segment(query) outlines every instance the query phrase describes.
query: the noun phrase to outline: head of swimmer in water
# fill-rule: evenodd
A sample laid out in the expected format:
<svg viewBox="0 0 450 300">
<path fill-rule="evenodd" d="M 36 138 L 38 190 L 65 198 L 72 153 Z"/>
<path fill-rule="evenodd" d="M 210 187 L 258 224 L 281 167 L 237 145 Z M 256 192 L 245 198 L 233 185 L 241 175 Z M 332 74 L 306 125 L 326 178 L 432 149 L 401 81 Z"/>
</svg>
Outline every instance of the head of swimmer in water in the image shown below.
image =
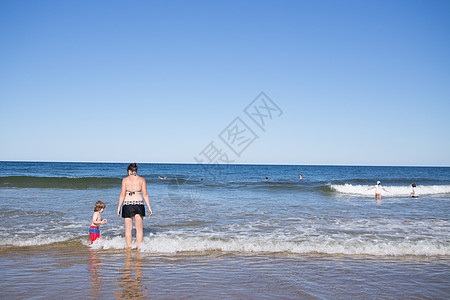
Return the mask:
<svg viewBox="0 0 450 300">
<path fill-rule="evenodd" d="M 136 163 L 132 163 L 128 166 L 127 170 L 129 175 L 136 175 L 137 173 L 138 168 Z"/>
</svg>

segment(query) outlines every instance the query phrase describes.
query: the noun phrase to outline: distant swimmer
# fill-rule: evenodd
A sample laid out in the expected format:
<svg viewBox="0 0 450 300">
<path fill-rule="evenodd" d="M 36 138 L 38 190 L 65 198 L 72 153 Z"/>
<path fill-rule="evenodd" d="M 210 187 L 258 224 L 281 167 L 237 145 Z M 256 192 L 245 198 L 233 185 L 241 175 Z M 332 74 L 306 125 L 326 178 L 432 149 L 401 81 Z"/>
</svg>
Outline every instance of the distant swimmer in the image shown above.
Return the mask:
<svg viewBox="0 0 450 300">
<path fill-rule="evenodd" d="M 268 177 L 265 177 L 265 181 L 268 181 Z"/>
<path fill-rule="evenodd" d="M 416 184 L 414 182 L 412 185 L 411 197 L 414 198 L 418 198 L 418 196 L 415 189 L 416 188 Z"/>
<path fill-rule="evenodd" d="M 161 180 L 166 180 L 167 178 L 168 177 L 163 177 L 159 176 L 157 177 Z"/>
<path fill-rule="evenodd" d="M 302 174 L 299 175 L 299 180 L 302 180 L 303 178 Z"/>
<path fill-rule="evenodd" d="M 389 192 L 381 186 L 381 182 L 379 181 L 377 181 L 377 185 L 370 188 L 369 187 L 369 191 L 371 189 L 375 189 L 375 192 L 376 200 L 381 200 L 381 190 L 383 190 L 387 192 Z"/>
</svg>

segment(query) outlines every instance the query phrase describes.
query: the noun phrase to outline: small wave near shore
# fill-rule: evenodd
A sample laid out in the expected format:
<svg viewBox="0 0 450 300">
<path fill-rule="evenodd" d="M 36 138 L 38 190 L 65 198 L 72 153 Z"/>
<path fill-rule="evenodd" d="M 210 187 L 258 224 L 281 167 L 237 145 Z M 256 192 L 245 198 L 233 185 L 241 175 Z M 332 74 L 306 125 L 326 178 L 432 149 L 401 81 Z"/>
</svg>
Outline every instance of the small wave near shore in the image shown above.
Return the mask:
<svg viewBox="0 0 450 300">
<path fill-rule="evenodd" d="M 214 238 L 197 236 L 193 237 L 170 235 L 164 235 L 146 236 L 140 248 L 141 252 L 158 254 L 171 253 L 206 253 L 211 252 L 234 253 L 254 253 L 317 254 L 350 255 L 393 256 L 446 256 L 450 255 L 450 249 L 443 242 L 435 241 L 414 241 L 408 240 L 386 241 L 372 241 L 355 238 L 344 240 L 335 239 L 328 237 L 316 237 L 299 241 L 287 239 L 280 237 L 270 237 L 265 238 L 259 237 L 236 237 L 229 239 Z M 92 247 L 96 249 L 110 250 L 115 249 L 124 249 L 125 246 L 124 237 L 114 237 L 110 238 L 104 238 L 95 243 Z"/>
<path fill-rule="evenodd" d="M 374 190 L 369 190 L 373 186 L 366 185 L 340 184 L 330 184 L 326 186 L 326 190 L 340 194 L 343 194 L 359 196 L 374 196 Z M 416 195 L 446 195 L 450 194 L 450 185 L 417 185 L 416 190 Z M 411 192 L 411 186 L 383 186 L 388 192 L 382 191 L 382 195 L 385 197 L 409 197 Z"/>
</svg>

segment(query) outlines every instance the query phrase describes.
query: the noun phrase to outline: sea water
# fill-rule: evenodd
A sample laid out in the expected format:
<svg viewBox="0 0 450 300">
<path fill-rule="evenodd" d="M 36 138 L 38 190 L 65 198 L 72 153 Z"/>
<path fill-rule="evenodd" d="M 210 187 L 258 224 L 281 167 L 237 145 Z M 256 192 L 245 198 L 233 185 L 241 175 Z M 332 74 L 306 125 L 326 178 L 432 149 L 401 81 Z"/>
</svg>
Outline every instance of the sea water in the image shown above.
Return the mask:
<svg viewBox="0 0 450 300">
<path fill-rule="evenodd" d="M 5 298 L 64 297 L 210 298 L 215 297 L 238 298 L 344 298 L 348 297 L 391 298 L 447 298 L 449 294 L 450 231 L 449 226 L 450 168 L 437 167 L 282 166 L 268 165 L 139 164 L 138 174 L 146 179 L 153 215 L 144 219 L 144 240 L 138 250 L 127 251 L 124 236 L 124 221 L 116 215 L 122 177 L 126 176 L 126 163 L 66 163 L 0 162 L 0 266 L 3 279 L 0 283 L 0 290 Z M 102 217 L 109 221 L 100 227 L 102 237 L 91 245 L 88 233 L 94 205 L 99 199 L 107 204 Z M 383 191 L 380 202 L 375 200 L 373 187 L 378 179 L 387 191 Z M 417 200 L 410 197 L 411 183 L 416 183 Z"/>
</svg>

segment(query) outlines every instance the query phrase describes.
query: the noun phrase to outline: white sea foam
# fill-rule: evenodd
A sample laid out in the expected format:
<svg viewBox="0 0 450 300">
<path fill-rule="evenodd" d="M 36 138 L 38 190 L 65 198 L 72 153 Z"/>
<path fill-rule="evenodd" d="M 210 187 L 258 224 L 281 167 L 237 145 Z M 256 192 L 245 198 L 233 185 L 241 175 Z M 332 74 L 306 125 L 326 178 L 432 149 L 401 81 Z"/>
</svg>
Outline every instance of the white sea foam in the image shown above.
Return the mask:
<svg viewBox="0 0 450 300">
<path fill-rule="evenodd" d="M 450 255 L 450 243 L 434 240 L 373 240 L 369 240 L 358 237 L 347 239 L 339 239 L 329 236 L 310 237 L 299 240 L 293 240 L 283 235 L 250 237 L 243 236 L 231 238 L 213 238 L 206 236 L 181 236 L 177 234 L 161 234 L 146 236 L 140 247 L 140 251 L 150 253 L 208 252 L 213 251 L 239 253 L 288 253 L 309 254 L 313 253 L 328 254 L 359 255 L 390 256 L 445 256 Z M 91 246 L 95 249 L 125 249 L 125 239 L 121 237 L 102 237 Z"/>
<path fill-rule="evenodd" d="M 94 242 L 91 246 L 94 249 L 102 249 L 106 250 L 113 249 L 125 249 L 126 245 L 125 238 L 121 236 L 117 236 L 113 237 L 102 236 Z M 133 243 L 132 247 L 134 248 L 136 247 L 135 243 Z"/>
<path fill-rule="evenodd" d="M 51 237 L 43 235 L 39 235 L 37 236 L 32 238 L 20 237 L 0 237 L 0 245 L 7 245 L 19 247 L 24 247 L 35 246 L 48 245 L 65 241 L 70 240 L 70 237 Z"/>
<path fill-rule="evenodd" d="M 363 219 L 365 220 L 335 221 L 330 221 L 321 225 L 316 223 L 310 224 L 305 220 L 300 220 L 301 226 L 296 225 L 288 230 L 282 228 L 271 231 L 255 231 L 247 226 L 235 226 L 219 231 L 208 230 L 198 231 L 175 230 L 146 236 L 140 247 L 141 252 L 154 253 L 168 253 L 191 252 L 203 253 L 213 251 L 239 253 L 292 253 L 307 254 L 312 253 L 354 255 L 395 256 L 450 256 L 450 244 L 448 240 L 448 222 L 444 220 L 432 220 L 417 222 L 407 222 L 382 219 Z M 68 241 L 74 238 L 69 236 L 51 236 L 39 235 L 34 237 L 0 237 L 0 245 L 9 245 L 19 247 L 25 247 L 47 245 Z M 121 235 L 103 235 L 91 245 L 88 236 L 84 236 L 77 239 L 85 246 L 95 249 L 112 250 L 120 250 L 126 248 L 125 238 Z M 136 247 L 135 238 L 132 247 Z"/>
<path fill-rule="evenodd" d="M 374 194 L 374 189 L 368 190 L 373 186 L 364 185 L 360 185 L 344 184 L 342 185 L 329 185 L 333 190 L 339 193 L 344 194 L 356 195 L 373 196 Z M 416 188 L 416 195 L 431 195 L 450 194 L 450 185 L 440 185 L 424 186 L 418 185 Z M 411 190 L 411 186 L 383 186 L 388 192 L 382 190 L 382 195 L 388 197 L 397 197 L 410 196 Z"/>
</svg>

